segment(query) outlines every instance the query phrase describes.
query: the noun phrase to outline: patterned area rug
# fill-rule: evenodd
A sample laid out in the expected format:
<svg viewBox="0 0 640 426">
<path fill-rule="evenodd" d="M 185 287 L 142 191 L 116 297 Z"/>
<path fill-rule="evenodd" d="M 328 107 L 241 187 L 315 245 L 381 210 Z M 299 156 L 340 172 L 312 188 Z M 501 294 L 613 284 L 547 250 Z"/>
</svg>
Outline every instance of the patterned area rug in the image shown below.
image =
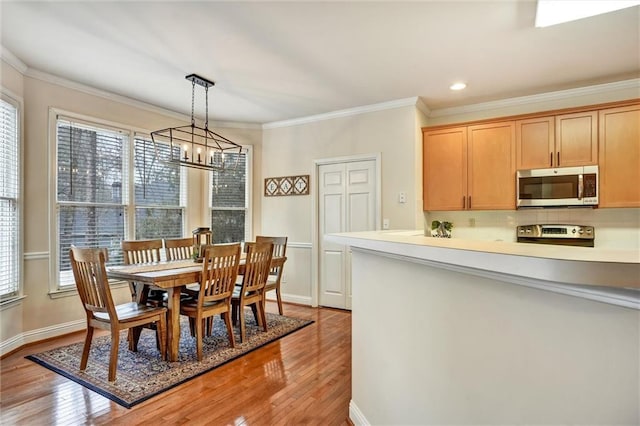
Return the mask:
<svg viewBox="0 0 640 426">
<path fill-rule="evenodd" d="M 94 337 L 87 367 L 83 373 L 79 371 L 83 343 L 78 343 L 40 353 L 25 357 L 92 390 L 125 407 L 129 408 L 178 385 L 214 369 L 230 361 L 313 323 L 313 321 L 299 319 L 267 313 L 268 332 L 263 332 L 257 328 L 252 314 L 247 309 L 247 339 L 240 345 L 239 340 L 239 333 L 236 327 L 236 348 L 230 347 L 224 323 L 218 316 L 215 320 L 213 334 L 203 340 L 203 361 L 198 363 L 196 356 L 195 338 L 191 336 L 186 318 L 182 316 L 179 358 L 178 362 L 162 361 L 158 356 L 154 330 L 144 329 L 140 339 L 137 354 L 128 350 L 126 331 L 121 334 L 116 380 L 110 384 L 107 379 L 110 345 L 111 340 L 109 336 Z"/>
</svg>

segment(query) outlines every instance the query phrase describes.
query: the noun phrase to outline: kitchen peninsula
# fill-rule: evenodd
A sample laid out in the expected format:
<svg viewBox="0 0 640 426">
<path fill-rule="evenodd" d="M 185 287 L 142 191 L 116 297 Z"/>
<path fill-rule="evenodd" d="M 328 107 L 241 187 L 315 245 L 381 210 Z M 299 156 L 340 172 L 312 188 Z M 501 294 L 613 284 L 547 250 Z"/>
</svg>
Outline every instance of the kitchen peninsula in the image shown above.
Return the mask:
<svg viewBox="0 0 640 426">
<path fill-rule="evenodd" d="M 326 239 L 352 247 L 352 398 L 349 415 L 355 424 L 521 424 L 543 423 L 566 424 L 640 424 L 640 302 L 640 253 L 636 250 L 608 250 L 580 247 L 555 247 L 505 242 L 476 241 L 425 237 L 420 231 L 384 232 L 330 234 Z"/>
</svg>

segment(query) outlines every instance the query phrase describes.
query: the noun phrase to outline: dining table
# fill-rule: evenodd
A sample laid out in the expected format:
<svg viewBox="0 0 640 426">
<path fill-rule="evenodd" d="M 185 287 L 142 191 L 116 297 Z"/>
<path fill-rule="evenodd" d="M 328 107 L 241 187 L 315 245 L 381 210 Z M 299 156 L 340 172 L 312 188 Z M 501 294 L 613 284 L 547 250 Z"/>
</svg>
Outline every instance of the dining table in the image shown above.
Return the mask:
<svg viewBox="0 0 640 426">
<path fill-rule="evenodd" d="M 127 265 L 108 266 L 106 270 L 108 279 L 129 281 L 148 286 L 149 288 L 165 290 L 168 296 L 167 303 L 168 316 L 167 337 L 167 359 L 173 362 L 178 361 L 180 332 L 180 309 L 181 289 L 188 284 L 200 283 L 203 270 L 203 264 L 190 259 L 181 260 L 165 261 Z M 271 268 L 282 266 L 286 260 L 286 256 L 272 258 Z M 243 275 L 246 261 L 243 256 L 240 262 L 239 275 Z"/>
</svg>

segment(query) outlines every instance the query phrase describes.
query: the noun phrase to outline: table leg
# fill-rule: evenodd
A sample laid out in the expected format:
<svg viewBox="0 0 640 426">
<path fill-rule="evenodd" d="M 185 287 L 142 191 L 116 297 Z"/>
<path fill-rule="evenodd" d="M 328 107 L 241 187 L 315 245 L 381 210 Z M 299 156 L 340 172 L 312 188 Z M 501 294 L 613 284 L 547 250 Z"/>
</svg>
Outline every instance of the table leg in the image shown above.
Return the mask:
<svg viewBox="0 0 640 426">
<path fill-rule="evenodd" d="M 168 359 L 173 362 L 178 361 L 179 344 L 180 334 L 180 287 L 176 288 L 171 288 L 167 289 L 168 293 L 168 336 L 167 343 Z"/>
</svg>

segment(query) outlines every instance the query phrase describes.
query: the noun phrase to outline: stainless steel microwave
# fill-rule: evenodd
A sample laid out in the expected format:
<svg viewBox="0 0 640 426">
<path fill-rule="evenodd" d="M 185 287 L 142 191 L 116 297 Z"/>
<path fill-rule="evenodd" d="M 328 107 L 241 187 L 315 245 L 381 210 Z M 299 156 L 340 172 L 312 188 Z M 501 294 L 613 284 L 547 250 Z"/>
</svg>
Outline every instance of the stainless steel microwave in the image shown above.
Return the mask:
<svg viewBox="0 0 640 426">
<path fill-rule="evenodd" d="M 581 167 L 573 167 L 542 169 L 522 170 L 517 172 L 517 207 L 560 207 L 583 206 L 598 206 L 598 195 L 599 191 L 598 166 L 583 166 Z"/>
</svg>

